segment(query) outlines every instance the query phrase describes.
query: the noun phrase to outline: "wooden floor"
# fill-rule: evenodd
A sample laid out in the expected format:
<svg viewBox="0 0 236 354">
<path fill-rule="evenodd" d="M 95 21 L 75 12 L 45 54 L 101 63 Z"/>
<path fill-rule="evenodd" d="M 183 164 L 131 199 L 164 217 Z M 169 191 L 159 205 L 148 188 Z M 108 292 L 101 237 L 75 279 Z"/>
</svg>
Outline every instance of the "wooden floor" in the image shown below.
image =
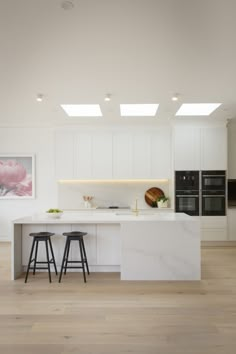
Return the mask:
<svg viewBox="0 0 236 354">
<path fill-rule="evenodd" d="M 52 284 L 48 283 L 47 274 L 43 273 L 29 276 L 29 281 L 26 285 L 23 278 L 16 281 L 10 281 L 10 245 L 6 243 L 0 243 L 0 354 L 67 354 L 71 353 L 96 354 L 128 353 L 145 354 L 219 354 L 236 354 L 236 248 L 206 248 L 202 250 L 202 282 L 121 282 L 117 273 L 99 273 L 91 274 L 87 284 L 83 284 L 82 275 L 77 273 L 68 274 L 61 284 L 57 283 L 55 275 Z"/>
</svg>

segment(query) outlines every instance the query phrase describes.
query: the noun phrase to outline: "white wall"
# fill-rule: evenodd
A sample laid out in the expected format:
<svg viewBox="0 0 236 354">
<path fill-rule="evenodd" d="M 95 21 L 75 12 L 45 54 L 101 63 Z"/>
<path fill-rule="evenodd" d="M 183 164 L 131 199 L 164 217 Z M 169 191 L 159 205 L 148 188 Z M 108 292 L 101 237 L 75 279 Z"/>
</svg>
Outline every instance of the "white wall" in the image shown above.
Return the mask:
<svg viewBox="0 0 236 354">
<path fill-rule="evenodd" d="M 53 206 L 57 207 L 57 187 L 54 174 L 54 134 L 53 130 L 45 128 L 0 128 L 0 154 L 14 155 L 27 154 L 35 156 L 35 180 L 36 184 L 35 189 L 36 195 L 35 199 L 23 199 L 25 200 L 16 199 L 12 200 L 8 199 L 0 199 L 0 240 L 10 240 L 11 232 L 12 220 L 19 217 L 33 214 L 40 211 L 44 211 Z"/>
</svg>

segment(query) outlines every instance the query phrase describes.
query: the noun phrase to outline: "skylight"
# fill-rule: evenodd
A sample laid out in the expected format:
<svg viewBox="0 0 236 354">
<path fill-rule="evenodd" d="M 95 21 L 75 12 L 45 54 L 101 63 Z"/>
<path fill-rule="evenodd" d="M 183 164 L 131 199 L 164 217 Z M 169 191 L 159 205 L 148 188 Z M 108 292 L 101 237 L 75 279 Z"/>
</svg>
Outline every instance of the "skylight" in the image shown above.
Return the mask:
<svg viewBox="0 0 236 354">
<path fill-rule="evenodd" d="M 188 103 L 190 104 L 182 104 L 178 111 L 177 110 L 176 116 L 207 116 L 209 115 L 221 105 L 221 103 L 196 103 L 198 104 L 192 103 Z"/>
<path fill-rule="evenodd" d="M 69 117 L 98 117 L 102 116 L 102 113 L 99 105 L 97 104 L 62 104 L 61 106 L 62 108 L 66 113 Z"/>
<path fill-rule="evenodd" d="M 121 116 L 155 116 L 159 105 L 157 104 L 120 104 L 120 112 Z"/>
</svg>

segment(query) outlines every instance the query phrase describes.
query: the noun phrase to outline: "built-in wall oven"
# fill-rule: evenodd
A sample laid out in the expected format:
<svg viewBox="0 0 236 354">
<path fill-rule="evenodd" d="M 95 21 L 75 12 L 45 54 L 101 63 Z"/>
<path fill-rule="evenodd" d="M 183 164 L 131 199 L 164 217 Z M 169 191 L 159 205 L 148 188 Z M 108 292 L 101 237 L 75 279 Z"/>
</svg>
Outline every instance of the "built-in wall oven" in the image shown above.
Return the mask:
<svg viewBox="0 0 236 354">
<path fill-rule="evenodd" d="M 199 191 L 199 171 L 175 171 L 175 208 L 176 212 L 182 212 L 192 216 L 196 216 L 199 215 L 200 194 Z"/>
<path fill-rule="evenodd" d="M 183 212 L 189 215 L 196 216 L 200 215 L 207 216 L 222 216 L 226 215 L 226 171 L 175 171 L 175 212 Z"/>
<path fill-rule="evenodd" d="M 226 171 L 202 171 L 201 176 L 201 185 L 202 183 L 201 192 L 201 196 L 202 216 L 222 216 L 226 215 Z"/>
</svg>

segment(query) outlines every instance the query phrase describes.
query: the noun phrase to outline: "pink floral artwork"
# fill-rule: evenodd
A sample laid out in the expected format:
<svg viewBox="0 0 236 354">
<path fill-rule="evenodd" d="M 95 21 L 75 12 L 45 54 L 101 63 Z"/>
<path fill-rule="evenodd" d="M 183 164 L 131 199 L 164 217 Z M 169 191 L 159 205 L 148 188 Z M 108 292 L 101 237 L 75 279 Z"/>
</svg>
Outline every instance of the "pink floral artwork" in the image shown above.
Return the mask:
<svg viewBox="0 0 236 354">
<path fill-rule="evenodd" d="M 33 197 L 33 175 L 32 177 L 33 169 L 33 156 L 19 156 L 15 157 L 7 156 L 0 156 L 0 198 L 18 198 L 22 197 L 27 198 Z"/>
</svg>

